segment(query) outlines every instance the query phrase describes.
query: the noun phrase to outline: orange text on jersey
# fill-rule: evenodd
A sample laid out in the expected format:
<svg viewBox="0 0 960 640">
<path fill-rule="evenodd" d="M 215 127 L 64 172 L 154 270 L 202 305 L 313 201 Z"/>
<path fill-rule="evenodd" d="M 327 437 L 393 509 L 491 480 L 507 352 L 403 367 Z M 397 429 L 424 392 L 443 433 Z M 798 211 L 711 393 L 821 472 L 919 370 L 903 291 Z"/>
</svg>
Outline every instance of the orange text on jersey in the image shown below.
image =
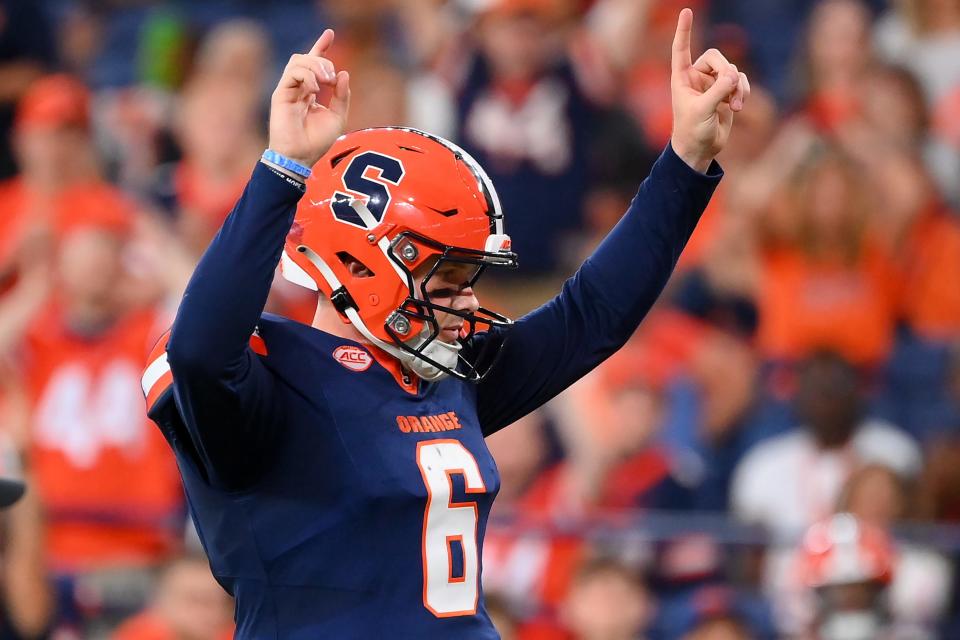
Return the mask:
<svg viewBox="0 0 960 640">
<path fill-rule="evenodd" d="M 397 416 L 396 421 L 401 432 L 405 433 L 418 432 L 416 433 L 448 431 L 462 429 L 458 416 L 452 411 L 438 415 L 420 416 Z"/>
</svg>

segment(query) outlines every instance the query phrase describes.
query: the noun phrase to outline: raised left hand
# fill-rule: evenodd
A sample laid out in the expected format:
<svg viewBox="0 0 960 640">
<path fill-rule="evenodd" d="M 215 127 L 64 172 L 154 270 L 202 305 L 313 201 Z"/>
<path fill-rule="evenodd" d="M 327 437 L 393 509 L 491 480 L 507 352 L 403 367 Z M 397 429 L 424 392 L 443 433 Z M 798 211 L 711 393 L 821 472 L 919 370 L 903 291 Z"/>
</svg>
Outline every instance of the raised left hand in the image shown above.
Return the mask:
<svg viewBox="0 0 960 640">
<path fill-rule="evenodd" d="M 311 168 L 345 130 L 350 100 L 349 75 L 344 71 L 337 72 L 332 63 L 325 55 L 334 40 L 334 32 L 327 28 L 307 54 L 296 54 L 292 55 L 271 98 L 271 108 L 269 124 L 269 145 L 274 151 Z M 323 85 L 333 90 L 327 107 L 316 101 Z"/>
<path fill-rule="evenodd" d="M 680 12 L 672 50 L 672 64 L 671 85 L 673 116 L 672 146 L 677 155 L 696 171 L 705 172 L 713 159 L 724 147 L 729 137 L 735 113 L 742 110 L 751 90 L 748 79 L 716 49 L 708 49 L 693 63 L 691 56 L 691 37 L 693 13 L 688 7 Z"/>
</svg>

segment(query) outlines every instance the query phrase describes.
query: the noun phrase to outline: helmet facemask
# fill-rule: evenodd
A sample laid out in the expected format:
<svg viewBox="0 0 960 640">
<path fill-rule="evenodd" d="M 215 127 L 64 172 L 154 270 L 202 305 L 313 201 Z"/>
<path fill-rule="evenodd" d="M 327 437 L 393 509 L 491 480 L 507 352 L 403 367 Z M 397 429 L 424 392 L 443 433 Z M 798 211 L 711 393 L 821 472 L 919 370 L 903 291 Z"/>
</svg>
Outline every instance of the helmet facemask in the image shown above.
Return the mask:
<svg viewBox="0 0 960 640">
<path fill-rule="evenodd" d="M 429 283 L 443 267 L 450 264 L 467 265 L 474 270 L 463 284 L 463 288 L 473 288 L 487 267 L 516 268 L 516 255 L 508 251 L 480 251 L 443 245 L 415 232 L 408 231 L 398 234 L 390 244 L 388 256 L 404 275 L 409 296 L 387 319 L 383 326 L 395 345 L 404 354 L 399 358 L 423 379 L 430 381 L 449 375 L 471 382 L 478 382 L 485 376 L 496 362 L 499 348 L 488 342 L 469 360 L 461 356 L 462 345 L 480 331 L 485 331 L 496 326 L 506 327 L 512 324 L 512 320 L 482 306 L 473 311 L 457 309 L 431 301 L 428 289 Z M 465 327 L 456 343 L 446 342 L 440 339 L 441 328 L 436 315 L 437 311 L 463 319 Z M 424 248 L 436 257 L 426 274 L 418 281 L 408 264 Z"/>
</svg>

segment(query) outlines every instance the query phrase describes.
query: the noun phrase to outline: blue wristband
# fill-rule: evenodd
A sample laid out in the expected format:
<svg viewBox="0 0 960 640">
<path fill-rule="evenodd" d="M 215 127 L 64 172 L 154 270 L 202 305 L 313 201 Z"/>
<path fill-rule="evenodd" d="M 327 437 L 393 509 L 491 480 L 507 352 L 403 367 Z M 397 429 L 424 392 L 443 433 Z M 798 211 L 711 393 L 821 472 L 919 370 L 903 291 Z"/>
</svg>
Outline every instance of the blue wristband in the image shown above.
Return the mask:
<svg viewBox="0 0 960 640">
<path fill-rule="evenodd" d="M 312 172 L 310 168 L 300 164 L 270 149 L 266 149 L 262 155 L 263 159 L 278 166 L 291 171 L 305 178 L 310 178 Z"/>
</svg>

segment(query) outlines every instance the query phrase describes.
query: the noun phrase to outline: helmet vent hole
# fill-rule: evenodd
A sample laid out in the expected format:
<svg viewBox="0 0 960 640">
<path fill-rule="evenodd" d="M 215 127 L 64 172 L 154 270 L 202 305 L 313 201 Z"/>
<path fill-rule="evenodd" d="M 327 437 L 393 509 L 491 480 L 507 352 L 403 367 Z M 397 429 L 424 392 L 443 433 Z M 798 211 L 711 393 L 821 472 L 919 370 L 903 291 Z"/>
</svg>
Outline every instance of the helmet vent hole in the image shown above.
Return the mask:
<svg viewBox="0 0 960 640">
<path fill-rule="evenodd" d="M 340 153 L 335 156 L 330 160 L 331 168 L 336 168 L 338 164 L 356 151 L 360 147 L 353 147 Z"/>
<path fill-rule="evenodd" d="M 457 208 L 441 209 L 427 205 L 428 208 L 442 216 L 447 217 L 451 217 L 456 215 L 460 212 Z"/>
<path fill-rule="evenodd" d="M 372 270 L 359 260 L 347 252 L 341 251 L 336 254 L 338 258 L 351 275 L 356 278 L 368 278 L 376 276 Z"/>
<path fill-rule="evenodd" d="M 412 152 L 421 154 L 425 153 L 422 149 L 414 147 L 406 146 L 402 145 L 398 145 L 399 149 Z"/>
</svg>

